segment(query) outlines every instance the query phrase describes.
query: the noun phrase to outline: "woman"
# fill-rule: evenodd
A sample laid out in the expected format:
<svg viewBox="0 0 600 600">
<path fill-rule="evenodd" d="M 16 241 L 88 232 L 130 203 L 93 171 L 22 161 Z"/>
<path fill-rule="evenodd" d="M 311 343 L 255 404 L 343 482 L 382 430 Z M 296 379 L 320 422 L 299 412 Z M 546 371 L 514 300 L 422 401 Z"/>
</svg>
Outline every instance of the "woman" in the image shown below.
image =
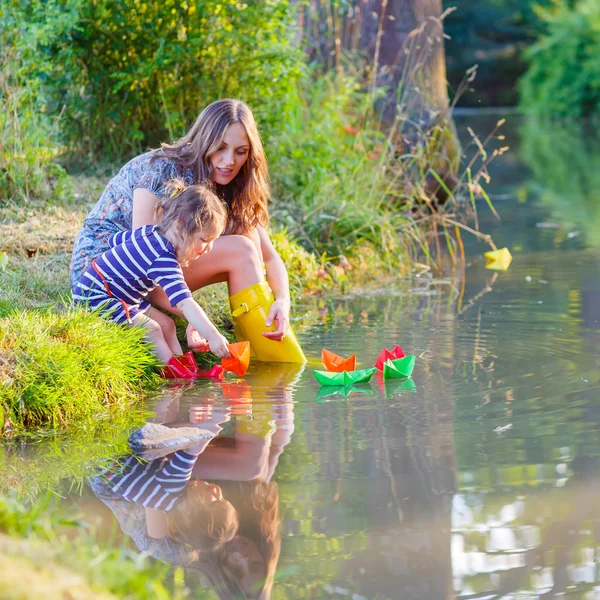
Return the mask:
<svg viewBox="0 0 600 600">
<path fill-rule="evenodd" d="M 224 235 L 216 240 L 209 255 L 199 256 L 184 269 L 184 278 L 192 291 L 217 282 L 227 281 L 237 340 L 249 340 L 254 354 L 258 360 L 289 362 L 305 362 L 305 357 L 289 325 L 290 298 L 287 272 L 267 233 L 269 189 L 266 159 L 253 115 L 248 106 L 239 101 L 227 99 L 214 102 L 205 109 L 185 136 L 172 144 L 162 144 L 160 148 L 136 157 L 127 163 L 109 183 L 98 202 L 85 220 L 76 240 L 71 265 L 71 283 L 74 287 L 93 259 L 108 249 L 108 238 L 117 231 L 134 229 L 154 222 L 155 207 L 167 193 L 167 183 L 178 176 L 188 185 L 210 181 L 227 207 L 228 221 Z M 157 288 L 148 297 L 153 304 L 175 314 L 162 290 Z M 187 326 L 188 345 L 195 350 L 205 347 L 206 343 L 192 327 Z"/>
</svg>

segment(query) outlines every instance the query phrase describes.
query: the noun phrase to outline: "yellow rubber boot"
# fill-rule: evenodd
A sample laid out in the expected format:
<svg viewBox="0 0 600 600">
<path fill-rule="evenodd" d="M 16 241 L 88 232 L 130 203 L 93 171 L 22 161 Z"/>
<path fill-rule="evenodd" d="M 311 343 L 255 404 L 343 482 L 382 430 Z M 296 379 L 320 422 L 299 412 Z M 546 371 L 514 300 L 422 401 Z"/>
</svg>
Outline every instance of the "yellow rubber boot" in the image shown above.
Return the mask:
<svg viewBox="0 0 600 600">
<path fill-rule="evenodd" d="M 306 363 L 306 358 L 291 327 L 283 340 L 279 341 L 270 340 L 261 335 L 264 332 L 277 330 L 275 322 L 270 328 L 265 326 L 270 307 L 274 301 L 274 296 L 267 282 L 259 282 L 231 296 L 230 301 L 236 339 L 240 341 L 249 341 L 252 354 L 256 360 L 268 362 Z"/>
</svg>

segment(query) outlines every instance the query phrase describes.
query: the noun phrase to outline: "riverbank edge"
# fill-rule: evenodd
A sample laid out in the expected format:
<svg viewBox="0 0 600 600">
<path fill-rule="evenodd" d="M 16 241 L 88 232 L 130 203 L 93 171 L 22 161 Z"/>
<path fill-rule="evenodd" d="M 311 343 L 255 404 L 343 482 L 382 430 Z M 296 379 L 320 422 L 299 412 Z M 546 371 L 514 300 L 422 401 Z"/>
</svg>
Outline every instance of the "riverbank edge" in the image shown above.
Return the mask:
<svg viewBox="0 0 600 600">
<path fill-rule="evenodd" d="M 44 205 L 9 206 L 0 210 L 0 237 L 3 241 L 4 268 L 0 273 L 0 427 L 15 434 L 40 428 L 64 429 L 78 423 L 78 412 L 86 418 L 108 419 L 113 412 L 126 410 L 162 383 L 154 371 L 155 360 L 141 342 L 141 336 L 123 336 L 123 328 L 111 326 L 98 318 L 71 307 L 68 271 L 73 240 L 89 208 L 80 202 L 70 206 Z M 282 229 L 272 229 L 273 242 L 288 268 L 295 307 L 292 312 L 293 326 L 299 332 L 310 326 L 316 311 L 310 309 L 325 299 L 329 302 L 369 287 L 380 287 L 411 274 L 414 268 L 407 256 L 398 255 L 393 265 L 369 246 L 357 247 L 346 256 L 319 257 L 303 248 Z M 226 287 L 223 283 L 195 293 L 195 297 L 206 310 L 213 322 L 233 339 L 233 330 Z M 104 394 L 94 409 L 90 409 L 90 390 L 99 390 Z M 211 354 L 197 354 L 198 364 L 206 367 L 216 361 Z M 96 335 L 98 326 L 102 328 L 103 340 L 92 348 L 89 342 Z M 179 333 L 185 347 L 185 322 L 177 319 Z M 102 181 L 85 183 L 88 198 L 90 187 L 100 188 Z M 68 398 L 70 409 L 66 411 L 60 399 Z M 106 371 L 111 373 L 110 383 L 106 381 Z M 40 320 L 46 325 L 35 331 Z M 86 410 L 77 411 L 78 402 Z M 83 338 L 88 340 L 87 346 L 80 343 Z M 129 363 L 124 357 L 135 357 Z M 117 399 L 114 390 L 119 390 Z"/>
</svg>

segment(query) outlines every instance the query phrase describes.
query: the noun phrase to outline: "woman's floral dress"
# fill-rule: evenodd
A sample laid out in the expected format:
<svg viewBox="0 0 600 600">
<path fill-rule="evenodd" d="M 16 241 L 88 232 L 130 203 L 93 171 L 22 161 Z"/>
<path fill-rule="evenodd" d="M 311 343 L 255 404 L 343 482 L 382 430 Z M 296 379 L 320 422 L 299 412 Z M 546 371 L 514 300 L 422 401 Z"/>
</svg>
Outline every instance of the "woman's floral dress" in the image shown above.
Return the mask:
<svg viewBox="0 0 600 600">
<path fill-rule="evenodd" d="M 70 269 L 71 288 L 76 285 L 93 260 L 109 248 L 108 241 L 111 235 L 119 231 L 130 230 L 132 226 L 133 193 L 136 188 L 147 189 L 161 199 L 165 196 L 167 182 L 175 178 L 183 178 L 186 185 L 194 184 L 192 171 L 183 171 L 171 160 L 161 157 L 160 151 L 151 151 L 134 158 L 122 167 L 117 175 L 111 179 L 98 201 L 84 221 L 75 241 Z M 149 160 L 155 155 L 154 161 Z"/>
</svg>

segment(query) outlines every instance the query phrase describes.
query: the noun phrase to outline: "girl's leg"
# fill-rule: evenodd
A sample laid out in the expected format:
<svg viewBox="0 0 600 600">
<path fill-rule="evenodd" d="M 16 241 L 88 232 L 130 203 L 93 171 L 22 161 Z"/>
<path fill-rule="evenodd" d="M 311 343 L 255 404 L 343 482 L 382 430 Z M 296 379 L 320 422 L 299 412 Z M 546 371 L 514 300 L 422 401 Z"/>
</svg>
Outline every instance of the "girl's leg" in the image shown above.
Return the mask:
<svg viewBox="0 0 600 600">
<path fill-rule="evenodd" d="M 163 337 L 172 353 L 176 355 L 181 355 L 183 351 L 177 338 L 175 322 L 168 316 L 161 312 L 150 307 L 145 313 L 149 319 L 151 314 L 151 319 L 158 323 L 162 331 Z"/>
<path fill-rule="evenodd" d="M 153 345 L 153 352 L 160 359 L 161 363 L 166 365 L 173 356 L 173 353 L 164 337 L 161 325 L 156 321 L 148 317 L 144 313 L 140 312 L 133 317 L 132 321 L 135 326 L 143 326 L 146 330 L 146 334 L 145 339 Z"/>
</svg>

